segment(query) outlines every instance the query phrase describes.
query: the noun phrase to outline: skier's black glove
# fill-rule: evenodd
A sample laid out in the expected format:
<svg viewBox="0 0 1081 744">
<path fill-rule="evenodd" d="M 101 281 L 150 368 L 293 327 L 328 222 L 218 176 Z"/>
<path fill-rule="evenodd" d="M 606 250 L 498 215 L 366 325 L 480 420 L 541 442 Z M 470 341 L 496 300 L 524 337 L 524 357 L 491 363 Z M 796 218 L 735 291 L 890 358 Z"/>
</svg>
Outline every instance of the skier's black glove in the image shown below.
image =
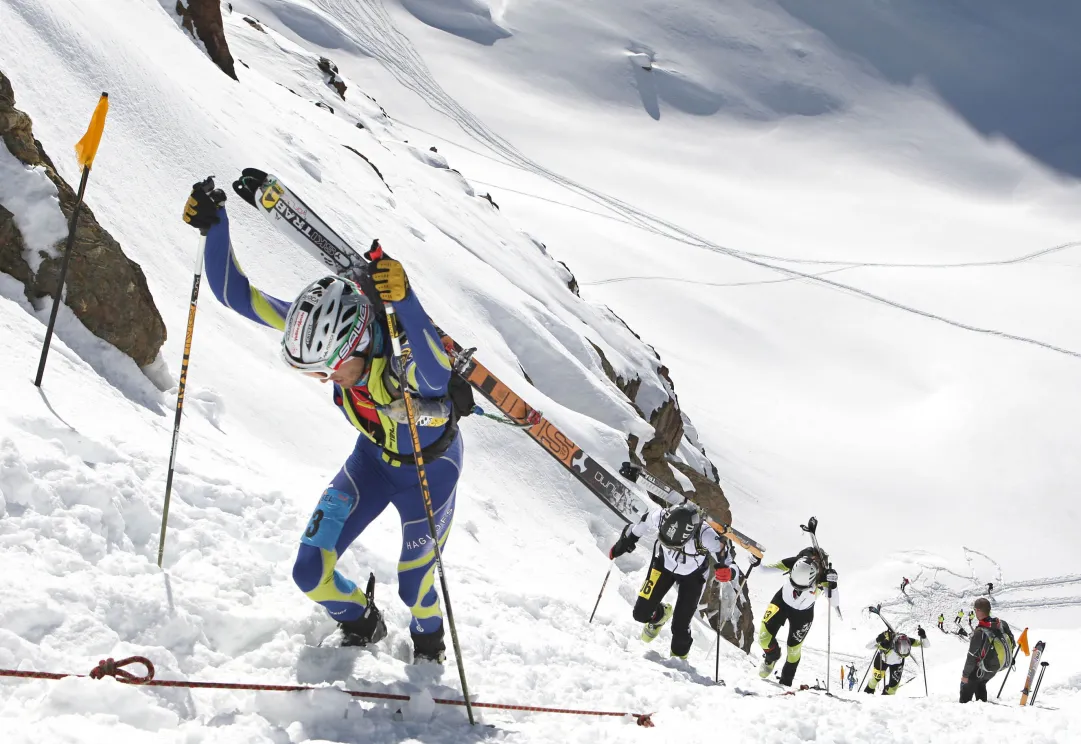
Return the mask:
<svg viewBox="0 0 1081 744">
<path fill-rule="evenodd" d="M 624 532 L 619 539 L 612 547 L 609 554 L 610 559 L 614 559 L 620 556 L 631 552 L 635 549 L 637 541 L 637 537 Z"/>
<path fill-rule="evenodd" d="M 926 639 L 927 635 L 925 631 L 922 627 L 923 626 L 918 626 L 917 633 L 918 631 L 918 637 L 922 640 Z"/>
<path fill-rule="evenodd" d="M 838 576 L 837 572 L 832 568 L 830 568 L 826 571 L 825 576 L 828 588 L 832 590 L 837 588 L 837 580 Z"/>
<path fill-rule="evenodd" d="M 213 178 L 209 178 L 204 181 L 193 185 L 182 214 L 183 221 L 197 228 L 205 235 L 211 225 L 219 223 L 218 209 L 227 201 L 223 190 L 214 188 Z"/>
<path fill-rule="evenodd" d="M 250 205 L 255 206 L 255 200 L 258 190 L 265 182 L 267 178 L 267 173 L 261 170 L 253 168 L 245 168 L 240 176 L 232 185 L 235 192 Z"/>
</svg>

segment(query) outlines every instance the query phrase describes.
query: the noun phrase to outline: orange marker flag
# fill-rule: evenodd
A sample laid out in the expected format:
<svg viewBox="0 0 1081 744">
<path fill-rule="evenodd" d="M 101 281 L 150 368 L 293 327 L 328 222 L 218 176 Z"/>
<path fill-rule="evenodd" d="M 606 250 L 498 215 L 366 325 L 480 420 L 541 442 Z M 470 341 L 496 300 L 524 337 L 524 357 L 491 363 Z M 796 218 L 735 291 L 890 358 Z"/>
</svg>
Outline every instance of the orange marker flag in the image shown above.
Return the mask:
<svg viewBox="0 0 1081 744">
<path fill-rule="evenodd" d="M 95 109 L 88 128 L 84 135 L 75 146 L 75 151 L 81 167 L 91 169 L 102 135 L 109 105 L 107 93 L 103 92 Z"/>
<path fill-rule="evenodd" d="M 1017 643 L 1020 648 L 1027 657 L 1030 656 L 1030 650 L 1028 642 L 1028 628 L 1026 627 L 1018 639 Z"/>
</svg>

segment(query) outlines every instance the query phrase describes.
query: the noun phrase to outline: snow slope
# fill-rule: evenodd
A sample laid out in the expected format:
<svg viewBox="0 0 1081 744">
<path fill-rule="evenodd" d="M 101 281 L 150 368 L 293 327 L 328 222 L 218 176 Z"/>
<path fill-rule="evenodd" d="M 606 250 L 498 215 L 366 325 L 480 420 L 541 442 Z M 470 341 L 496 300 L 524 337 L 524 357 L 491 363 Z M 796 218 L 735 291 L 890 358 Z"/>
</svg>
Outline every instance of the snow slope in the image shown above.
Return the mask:
<svg viewBox="0 0 1081 744">
<path fill-rule="evenodd" d="M 240 81 L 226 79 L 153 0 L 0 0 L 1 66 L 65 178 L 78 175 L 64 152 L 79 136 L 100 89 L 113 104 L 88 197 L 99 219 L 143 267 L 171 332 L 164 359 L 180 359 L 195 238 L 177 217 L 190 184 L 214 172 L 223 183 L 248 164 L 275 171 L 358 246 L 376 237 L 405 262 L 431 316 L 589 450 L 613 466 L 624 459 L 626 434 L 650 431 L 606 378 L 586 338 L 601 346 L 618 372 L 644 375 L 645 400 L 663 388 L 651 355 L 604 306 L 608 306 L 659 351 L 732 500 L 737 522 L 781 558 L 804 544 L 796 524 L 812 513 L 842 575 L 845 621 L 831 620 L 833 658 L 863 665 L 879 622 L 858 609 L 878 600 L 910 629 L 996 582 L 1003 616 L 1048 642 L 1049 675 L 1040 700 L 1056 710 L 956 706 L 962 645 L 936 642 L 928 660 L 931 700 L 914 681 L 895 699 L 843 703 L 806 692 L 790 698 L 740 697 L 734 687 L 770 693 L 738 650 L 722 648 L 723 687 L 713 686 L 710 636 L 699 624 L 689 665 L 667 661 L 666 637 L 643 649 L 630 613 L 646 556 L 621 558 L 593 624 L 586 624 L 618 523 L 522 434 L 481 419 L 463 422 L 468 458 L 447 566 L 471 688 L 480 700 L 657 713 L 655 731 L 608 719 L 484 713 L 495 729 L 467 732 L 461 710 L 414 706 L 400 723 L 389 709 L 326 691 L 310 694 L 154 691 L 83 680 L 2 683 L 0 729 L 9 741 L 459 741 L 482 737 L 510 741 L 707 740 L 722 726 L 726 737 L 771 741 L 1069 741 L 1081 734 L 1076 708 L 1080 658 L 1069 648 L 1081 599 L 1073 579 L 1078 521 L 1068 497 L 1078 469 L 1066 446 L 1076 432 L 1078 327 L 1072 248 L 1005 263 L 1077 239 L 1076 187 L 1004 139 L 985 140 L 931 85 L 883 76 L 837 38 L 868 27 L 835 28 L 774 2 L 596 3 L 242 0 L 225 22 Z M 165 573 L 154 566 L 173 403 L 65 316 L 42 396 L 29 383 L 47 309 L 28 307 L 11 280 L 0 285 L 0 321 L 9 350 L 0 361 L 5 406 L 0 414 L 0 667 L 84 672 L 103 656 L 149 655 L 164 678 L 319 683 L 455 697 L 454 666 L 439 674 L 409 666 L 405 610 L 392 598 L 397 524 L 385 514 L 341 562 L 354 579 L 373 569 L 392 633 L 375 653 L 315 648 L 332 624 L 293 588 L 289 575 L 296 538 L 316 497 L 353 442 L 322 388 L 276 364 L 276 339 L 205 297 L 199 311 Z M 235 247 L 249 275 L 263 288 L 287 297 L 320 270 L 231 200 Z M 812 631 L 798 681 L 824 677 L 825 614 Z M 332 56 L 350 87 L 342 103 L 314 67 L 319 54 Z M 566 291 L 566 274 L 520 227 L 572 267 L 590 304 Z M 1063 15 L 1050 17 L 1036 42 L 1058 53 Z M 1039 551 L 1010 542 L 1010 521 L 1039 532 Z M 759 615 L 777 580 L 761 578 L 751 591 Z M 936 16 L 918 23 L 947 37 L 957 28 Z M 913 606 L 895 596 L 901 574 L 912 578 Z M 981 15 L 1000 39 L 1013 16 Z M 268 26 L 265 34 L 241 21 L 246 11 Z M 490 190 L 501 212 L 478 197 Z"/>
</svg>

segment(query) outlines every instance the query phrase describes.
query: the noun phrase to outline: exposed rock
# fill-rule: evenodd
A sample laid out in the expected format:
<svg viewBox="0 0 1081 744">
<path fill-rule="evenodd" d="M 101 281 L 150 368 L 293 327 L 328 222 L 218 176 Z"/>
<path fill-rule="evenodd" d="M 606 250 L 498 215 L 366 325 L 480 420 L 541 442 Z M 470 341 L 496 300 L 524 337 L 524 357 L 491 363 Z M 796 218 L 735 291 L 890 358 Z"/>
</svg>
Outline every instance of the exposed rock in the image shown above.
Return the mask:
<svg viewBox="0 0 1081 744">
<path fill-rule="evenodd" d="M 318 68 L 326 75 L 325 82 L 327 85 L 335 89 L 339 96 L 344 100 L 347 86 L 339 75 L 337 66 L 330 59 L 323 57 L 319 57 Z"/>
<path fill-rule="evenodd" d="M 243 16 L 243 20 L 255 29 L 265 34 L 267 32 L 262 25 L 255 19 L 248 16 Z"/>
<path fill-rule="evenodd" d="M 558 263 L 562 265 L 567 271 L 570 277 L 567 283 L 568 289 L 573 292 L 576 296 L 580 296 L 579 285 L 575 277 L 565 262 L 559 261 Z"/>
<path fill-rule="evenodd" d="M 85 202 L 80 210 L 66 281 L 65 303 L 92 333 L 110 343 L 143 367 L 153 362 L 166 338 L 166 328 L 151 295 L 141 268 L 123 254 L 121 247 L 97 222 L 90 207 Z M 40 143 L 34 139 L 30 117 L 15 108 L 14 94 L 7 78 L 0 71 L 0 136 L 11 153 L 26 165 L 41 166 L 58 191 L 60 206 L 65 218 L 70 219 L 76 196 L 72 188 L 60 178 Z M 10 212 L 0 206 L 0 270 L 23 282 L 26 298 L 31 301 L 54 294 L 61 261 L 60 257 L 44 256 L 39 270 L 34 274 L 24 257 L 25 244 Z"/>
<path fill-rule="evenodd" d="M 387 188 L 393 193 L 392 190 L 386 182 L 378 167 L 373 163 L 364 155 L 354 148 L 348 145 L 342 145 L 347 149 L 351 151 L 363 159 L 374 171 Z"/>
<path fill-rule="evenodd" d="M 334 108 L 328 104 L 324 102 L 320 101 L 313 101 L 314 105 L 323 109 L 327 110 L 333 114 L 334 112 Z"/>
<path fill-rule="evenodd" d="M 494 207 L 499 211 L 499 207 L 497 203 L 495 203 L 489 192 L 480 197 L 486 200 Z"/>
<path fill-rule="evenodd" d="M 202 42 L 213 62 L 224 72 L 235 80 L 237 79 L 232 58 L 225 35 L 219 0 L 177 0 L 175 10 L 180 17 L 182 27 Z"/>
<path fill-rule="evenodd" d="M 588 341 L 600 358 L 602 369 L 607 378 L 620 389 L 639 413 L 640 416 L 642 412 L 637 407 L 634 402 L 641 384 L 640 378 L 636 377 L 631 380 L 625 380 L 617 374 L 600 347 L 587 338 Z"/>
</svg>

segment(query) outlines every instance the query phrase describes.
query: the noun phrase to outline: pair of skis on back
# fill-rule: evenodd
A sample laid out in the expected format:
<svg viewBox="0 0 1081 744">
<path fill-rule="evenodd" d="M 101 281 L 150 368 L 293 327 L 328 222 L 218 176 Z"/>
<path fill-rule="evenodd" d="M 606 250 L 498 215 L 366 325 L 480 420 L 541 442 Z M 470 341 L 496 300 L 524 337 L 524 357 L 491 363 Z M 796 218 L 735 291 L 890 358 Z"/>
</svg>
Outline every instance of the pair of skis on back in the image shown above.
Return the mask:
<svg viewBox="0 0 1081 744">
<path fill-rule="evenodd" d="M 540 413 L 529 405 L 453 339 L 445 337 L 444 342 L 455 360 L 456 371 L 506 416 L 520 427 L 571 474 L 625 522 L 637 521 L 648 512 L 646 502 L 624 482 L 588 454 Z M 365 258 L 334 231 L 307 205 L 274 176 L 269 175 L 256 193 L 255 205 L 269 223 L 337 275 L 358 269 L 367 263 Z M 732 527 L 710 518 L 710 525 L 761 560 L 764 550 L 763 546 Z M 647 480 L 653 490 L 671 503 L 682 503 L 686 498 L 650 476 Z"/>
</svg>

